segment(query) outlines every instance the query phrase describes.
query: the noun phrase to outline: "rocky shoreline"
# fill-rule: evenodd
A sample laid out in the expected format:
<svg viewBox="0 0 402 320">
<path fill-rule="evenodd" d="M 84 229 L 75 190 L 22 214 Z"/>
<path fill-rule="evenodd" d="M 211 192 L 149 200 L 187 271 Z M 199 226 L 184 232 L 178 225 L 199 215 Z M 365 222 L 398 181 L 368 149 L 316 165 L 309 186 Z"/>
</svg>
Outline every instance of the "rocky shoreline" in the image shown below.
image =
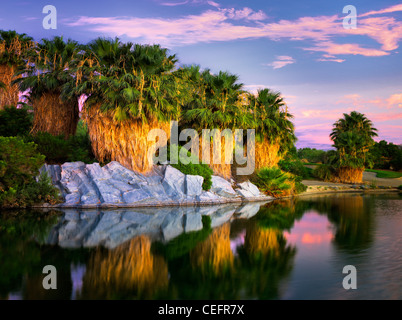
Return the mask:
<svg viewBox="0 0 402 320">
<path fill-rule="evenodd" d="M 102 167 L 98 163 L 88 164 L 81 162 L 73 162 L 60 165 L 50 165 L 46 164 L 40 169 L 40 173 L 47 173 L 51 178 L 52 182 L 61 192 L 64 202 L 56 205 L 43 204 L 44 207 L 81 208 L 127 208 L 150 207 L 181 206 L 212 205 L 230 203 L 237 203 L 257 201 L 270 201 L 275 198 L 262 194 L 255 185 L 248 181 L 237 184 L 232 181 L 228 181 L 218 176 L 212 176 L 212 186 L 209 191 L 202 190 L 203 177 L 194 175 L 186 175 L 169 165 L 155 166 L 152 172 L 146 175 L 129 170 L 117 162 L 113 161 Z"/>
</svg>

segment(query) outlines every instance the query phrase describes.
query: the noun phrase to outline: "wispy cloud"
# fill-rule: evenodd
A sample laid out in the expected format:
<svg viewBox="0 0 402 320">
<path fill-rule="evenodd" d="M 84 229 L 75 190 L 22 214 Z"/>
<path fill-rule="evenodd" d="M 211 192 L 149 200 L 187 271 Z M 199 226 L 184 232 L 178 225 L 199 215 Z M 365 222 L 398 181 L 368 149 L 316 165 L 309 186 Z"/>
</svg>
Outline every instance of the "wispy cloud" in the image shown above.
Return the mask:
<svg viewBox="0 0 402 320">
<path fill-rule="evenodd" d="M 276 56 L 276 60 L 271 63 L 265 65 L 270 66 L 272 66 L 274 70 L 275 69 L 283 68 L 284 66 L 292 64 L 296 62 L 296 60 L 290 56 Z"/>
<path fill-rule="evenodd" d="M 343 18 L 337 15 L 329 16 L 303 17 L 293 20 L 281 20 L 277 22 L 264 22 L 267 17 L 263 10 L 255 11 L 246 7 L 239 10 L 232 8 L 221 8 L 217 2 L 207 1 L 209 5 L 215 7 L 196 15 L 188 15 L 175 18 L 106 17 L 92 17 L 84 16 L 65 22 L 70 27 L 85 27 L 92 31 L 111 36 L 124 36 L 150 43 L 160 43 L 166 46 L 179 46 L 202 42 L 227 41 L 256 38 L 266 38 L 271 40 L 306 41 L 310 44 L 302 49 L 322 54 L 322 61 L 344 62 L 338 55 L 360 55 L 368 57 L 377 57 L 389 55 L 391 51 L 397 49 L 402 38 L 402 22 L 388 16 L 376 17 L 371 17 L 372 15 L 400 11 L 399 5 L 376 11 L 372 11 L 361 15 L 358 21 L 358 28 L 345 30 L 342 25 Z M 354 36 L 363 36 L 373 39 L 378 43 L 380 47 L 365 47 L 352 41 Z M 349 38 L 351 43 L 336 43 L 336 37 Z M 168 1 L 164 4 L 175 5 L 184 3 L 183 1 L 173 2 Z M 332 57 L 324 57 L 328 54 Z"/>
<path fill-rule="evenodd" d="M 380 14 L 391 13 L 395 12 L 402 11 L 402 4 L 396 4 L 398 5 L 391 6 L 391 7 L 380 10 L 374 11 L 370 11 L 366 13 L 359 15 L 360 17 L 364 17 L 372 15 L 376 15 Z"/>
<path fill-rule="evenodd" d="M 178 6 L 188 4 L 188 1 L 185 1 L 181 2 L 164 2 L 160 3 L 160 5 L 165 6 Z"/>
</svg>

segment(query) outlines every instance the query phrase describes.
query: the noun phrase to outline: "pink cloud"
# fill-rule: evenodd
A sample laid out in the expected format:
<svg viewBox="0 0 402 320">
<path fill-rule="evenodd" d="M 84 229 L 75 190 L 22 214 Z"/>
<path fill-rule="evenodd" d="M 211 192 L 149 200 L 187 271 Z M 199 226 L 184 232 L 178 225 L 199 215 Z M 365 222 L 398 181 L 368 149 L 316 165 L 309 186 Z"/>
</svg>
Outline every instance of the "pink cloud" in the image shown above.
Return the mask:
<svg viewBox="0 0 402 320">
<path fill-rule="evenodd" d="M 327 61 L 341 63 L 347 60 L 343 59 L 332 59 L 326 58 L 322 58 L 317 60 L 318 61 Z"/>
<path fill-rule="evenodd" d="M 359 15 L 359 17 L 363 17 L 372 15 L 376 15 L 380 14 L 389 13 L 400 11 L 402 11 L 402 4 L 399 4 L 395 5 L 385 9 L 376 11 L 370 11 L 361 15 Z"/>
<path fill-rule="evenodd" d="M 381 50 L 368 48 L 364 48 L 357 44 L 338 44 L 328 41 L 317 44 L 311 48 L 304 48 L 304 50 L 310 51 L 325 52 L 331 55 L 355 55 L 372 56 L 370 57 L 377 56 L 382 56 L 389 55 L 389 52 Z"/>
<path fill-rule="evenodd" d="M 160 3 L 160 5 L 167 6 L 175 6 L 184 5 L 188 3 L 188 1 L 183 1 L 185 2 L 166 2 Z"/>
<path fill-rule="evenodd" d="M 276 60 L 273 62 L 265 65 L 270 66 L 274 67 L 272 68 L 274 69 L 278 69 L 283 67 L 287 65 L 295 63 L 296 60 L 294 59 L 290 56 L 276 56 Z"/>
<path fill-rule="evenodd" d="M 389 108 L 395 107 L 400 108 L 402 108 L 402 93 L 398 94 L 394 94 L 392 95 L 386 100 L 388 104 Z"/>
<path fill-rule="evenodd" d="M 241 10 L 235 10 L 234 8 L 225 10 L 227 13 L 228 18 L 236 20 L 240 20 L 243 19 L 257 21 L 266 19 L 267 17 L 264 12 L 260 10 L 256 12 L 249 8 L 246 7 Z"/>
<path fill-rule="evenodd" d="M 254 11 L 248 7 L 238 10 L 231 8 L 220 8 L 218 4 L 209 0 L 209 4 L 214 6 L 214 10 L 208 10 L 198 15 L 187 15 L 175 19 L 153 18 L 123 17 L 87 17 L 83 16 L 74 21 L 64 22 L 70 26 L 88 26 L 91 30 L 113 36 L 125 35 L 132 38 L 140 38 L 150 43 L 160 43 L 164 45 L 183 45 L 201 42 L 224 41 L 253 38 L 267 38 L 273 40 L 289 40 L 293 41 L 304 40 L 312 40 L 312 46 L 303 49 L 323 53 L 323 61 L 343 62 L 336 55 L 358 55 L 379 57 L 389 55 L 389 52 L 398 48 L 398 43 L 402 38 L 402 22 L 392 17 L 377 17 L 359 18 L 358 23 L 358 28 L 346 30 L 342 25 L 342 18 L 337 15 L 331 16 L 301 17 L 295 20 L 282 20 L 272 23 L 262 23 L 267 17 L 263 11 Z M 338 44 L 334 42 L 334 37 L 355 35 L 366 36 L 378 42 L 382 48 L 365 48 L 355 43 Z M 376 14 L 399 11 L 399 5 L 376 11 Z M 375 14 L 371 12 L 360 16 L 369 16 Z M 231 23 L 230 20 L 237 20 L 236 24 Z"/>
</svg>

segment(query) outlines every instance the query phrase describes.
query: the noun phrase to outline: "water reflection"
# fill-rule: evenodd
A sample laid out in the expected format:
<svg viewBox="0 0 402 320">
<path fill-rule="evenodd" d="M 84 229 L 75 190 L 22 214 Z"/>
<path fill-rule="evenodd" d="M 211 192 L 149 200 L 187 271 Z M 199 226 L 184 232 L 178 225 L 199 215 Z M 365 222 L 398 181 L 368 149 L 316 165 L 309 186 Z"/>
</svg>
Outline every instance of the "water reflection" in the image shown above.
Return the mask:
<svg viewBox="0 0 402 320">
<path fill-rule="evenodd" d="M 230 238 L 230 223 L 225 223 L 225 224 L 214 229 L 209 237 L 204 241 L 196 245 L 194 249 L 190 251 L 190 258 L 193 268 L 199 268 L 204 276 L 207 273 L 211 272 L 217 275 L 221 274 L 233 268 L 234 255 L 231 249 Z"/>
<path fill-rule="evenodd" d="M 382 296 L 400 280 L 394 277 L 396 264 L 383 259 L 380 271 L 372 258 L 401 256 L 395 243 L 401 242 L 400 228 L 389 228 L 402 223 L 401 195 L 385 195 L 339 194 L 272 202 L 260 207 L 260 204 L 248 204 L 243 206 L 223 205 L 218 207 L 118 210 L 105 212 L 69 210 L 63 213 L 29 211 L 0 215 L 0 299 L 245 299 L 320 298 L 338 298 L 345 294 L 339 287 L 343 276 L 339 270 L 345 264 L 356 263 L 363 272 L 360 279 L 369 279 L 370 272 L 384 274 L 377 286 L 383 286 Z M 48 264 L 56 266 L 58 273 L 58 290 L 42 290 L 42 267 Z M 383 212 L 392 212 L 392 224 Z M 377 291 L 369 287 L 364 290 L 366 295 Z M 169 241 L 163 236 L 179 234 Z M 399 296 L 392 289 L 392 298 Z M 198 226 L 202 219 L 202 229 Z"/>
<path fill-rule="evenodd" d="M 96 249 L 91 256 L 88 263 L 86 273 L 83 279 L 83 284 L 82 293 L 78 298 L 85 299 L 149 299 L 153 297 L 156 292 L 167 285 L 168 281 L 168 270 L 167 265 L 163 258 L 151 253 L 151 242 L 149 237 L 143 235 L 134 238 L 112 250 L 101 248 Z"/>
</svg>

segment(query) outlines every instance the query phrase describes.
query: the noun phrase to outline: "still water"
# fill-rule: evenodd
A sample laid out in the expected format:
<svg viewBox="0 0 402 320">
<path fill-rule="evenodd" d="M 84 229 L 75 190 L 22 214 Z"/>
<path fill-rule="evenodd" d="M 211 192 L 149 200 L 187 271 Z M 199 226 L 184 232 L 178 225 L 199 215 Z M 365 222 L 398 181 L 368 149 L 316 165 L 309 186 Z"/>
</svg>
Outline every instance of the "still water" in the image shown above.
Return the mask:
<svg viewBox="0 0 402 320">
<path fill-rule="evenodd" d="M 107 212 L 70 210 L 46 213 L 35 211 L 2 212 L 0 218 L 0 299 L 402 299 L 402 194 L 339 194 L 272 202 L 264 205 L 254 204 L 239 208 L 226 206 L 191 209 L 175 208 L 159 209 L 111 211 Z M 161 235 L 161 223 L 169 214 L 172 219 L 179 210 L 191 210 L 179 214 L 180 219 L 188 219 L 192 215 L 202 214 L 202 230 L 172 235 L 177 230 L 173 227 Z M 42 285 L 44 265 L 54 265 L 57 270 L 57 290 L 43 290 Z M 345 276 L 342 272 L 344 265 L 354 265 L 357 271 L 357 290 L 345 290 L 341 284 Z"/>
</svg>

